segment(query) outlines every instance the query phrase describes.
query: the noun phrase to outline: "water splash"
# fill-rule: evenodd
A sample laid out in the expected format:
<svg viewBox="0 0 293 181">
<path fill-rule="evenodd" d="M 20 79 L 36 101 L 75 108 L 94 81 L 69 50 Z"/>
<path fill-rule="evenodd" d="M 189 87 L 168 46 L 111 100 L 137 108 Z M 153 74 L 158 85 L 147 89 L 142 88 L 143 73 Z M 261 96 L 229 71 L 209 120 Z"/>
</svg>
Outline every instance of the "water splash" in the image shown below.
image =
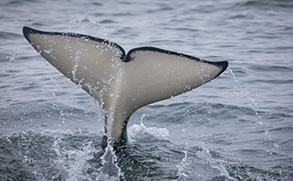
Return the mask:
<svg viewBox="0 0 293 181">
<path fill-rule="evenodd" d="M 210 153 L 210 150 L 204 147 L 202 147 L 203 151 L 198 152 L 197 155 L 199 158 L 208 162 L 209 161 L 211 162 L 210 166 L 215 169 L 217 169 L 220 173 L 220 174 L 224 176 L 230 180 L 236 180 L 232 177 L 231 177 L 225 167 L 225 165 L 221 164 L 212 164 L 212 162 L 214 159 Z"/>
<path fill-rule="evenodd" d="M 77 149 L 64 150 L 60 145 L 62 144 L 62 140 L 59 138 L 54 141 L 53 145 L 53 149 L 56 153 L 58 157 L 58 162 L 64 162 L 64 160 L 69 160 L 72 162 L 66 162 L 71 164 L 58 164 L 59 169 L 61 173 L 59 173 L 64 180 L 71 181 L 75 181 L 87 179 L 87 175 L 84 174 L 84 170 L 88 169 L 87 161 L 93 158 L 92 153 L 96 151 L 92 145 L 92 141 L 90 141 L 84 144 L 84 147 Z"/>
<path fill-rule="evenodd" d="M 97 37 L 103 37 L 106 39 L 108 39 L 108 34 L 110 31 L 110 30 L 101 24 L 94 20 L 83 17 L 79 17 L 75 18 L 71 21 L 69 23 L 66 29 L 64 30 L 67 32 L 77 32 L 83 34 L 85 34 Z"/>
<path fill-rule="evenodd" d="M 184 173 L 185 169 L 185 166 L 187 166 L 191 163 L 188 163 L 188 156 L 186 151 L 183 151 L 184 155 L 184 157 L 180 163 L 176 165 L 176 166 L 178 170 L 177 177 L 178 175 L 178 180 L 181 180 L 188 179 L 188 175 Z"/>
<path fill-rule="evenodd" d="M 258 96 L 259 95 L 252 95 L 252 93 L 247 91 L 242 91 L 248 89 L 244 87 L 249 85 L 244 85 L 246 84 L 240 81 L 239 80 L 236 75 L 231 68 L 229 68 L 224 72 L 230 74 L 232 77 L 235 85 L 234 86 L 233 92 L 236 97 L 238 94 L 238 97 L 246 99 L 247 104 L 251 106 L 255 113 L 255 115 L 258 115 L 259 112 L 258 107 L 258 101 L 254 98 Z"/>
<path fill-rule="evenodd" d="M 135 124 L 131 125 L 128 129 L 129 137 L 129 141 L 131 142 L 135 141 L 135 139 L 139 137 L 143 137 L 149 135 L 153 136 L 160 139 L 168 139 L 169 135 L 169 133 L 168 129 L 164 128 L 150 127 L 145 126 L 143 122 L 143 120 L 147 117 L 145 116 L 147 115 L 143 114 L 140 121 L 141 121 L 140 124 Z"/>
<path fill-rule="evenodd" d="M 99 180 L 119 180 L 120 177 L 123 177 L 123 173 L 122 173 L 120 168 L 117 164 L 117 158 L 113 149 L 113 147 L 108 144 L 108 145 L 103 156 L 101 157 L 103 166 L 99 169 L 100 175 L 96 178 Z"/>
</svg>

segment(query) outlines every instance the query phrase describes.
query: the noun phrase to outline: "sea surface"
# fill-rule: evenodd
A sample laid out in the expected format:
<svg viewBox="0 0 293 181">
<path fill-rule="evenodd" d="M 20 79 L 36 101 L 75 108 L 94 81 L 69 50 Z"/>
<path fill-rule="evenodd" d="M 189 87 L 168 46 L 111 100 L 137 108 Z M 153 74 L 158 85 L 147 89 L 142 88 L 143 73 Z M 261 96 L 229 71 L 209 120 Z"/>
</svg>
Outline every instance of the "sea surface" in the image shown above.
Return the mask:
<svg viewBox="0 0 293 181">
<path fill-rule="evenodd" d="M 293 0 L 287 0 L 171 0 L 167 1 L 141 0 L 76 1 L 72 0 L 57 1 L 33 0 L 1 0 L 0 5 L 0 156 L 0 180 L 6 181 L 23 180 L 85 181 L 96 180 L 267 180 L 293 180 Z M 109 146 L 105 151 L 100 147 L 104 130 L 103 114 L 97 102 L 78 86 L 65 77 L 34 50 L 22 35 L 23 26 L 49 31 L 70 32 L 81 33 L 113 41 L 120 45 L 127 51 L 133 48 L 143 46 L 152 46 L 187 54 L 211 61 L 229 61 L 229 67 L 221 76 L 202 86 L 187 93 L 143 107 L 132 116 L 128 124 L 128 143 L 115 153 Z"/>
</svg>

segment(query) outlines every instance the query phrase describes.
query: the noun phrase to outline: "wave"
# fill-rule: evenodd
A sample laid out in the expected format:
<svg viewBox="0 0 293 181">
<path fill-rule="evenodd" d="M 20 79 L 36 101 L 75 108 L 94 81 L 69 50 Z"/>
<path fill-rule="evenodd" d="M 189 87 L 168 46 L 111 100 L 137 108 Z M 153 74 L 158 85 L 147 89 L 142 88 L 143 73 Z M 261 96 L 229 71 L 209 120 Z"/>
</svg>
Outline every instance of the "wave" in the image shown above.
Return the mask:
<svg viewBox="0 0 293 181">
<path fill-rule="evenodd" d="M 256 8 L 266 9 L 268 7 L 277 7 L 288 8 L 292 8 L 293 6 L 293 4 L 291 0 L 249 0 L 240 4 L 245 7 L 258 7 Z"/>
<path fill-rule="evenodd" d="M 14 40 L 22 38 L 22 35 L 16 33 L 10 32 L 0 31 L 0 39 L 9 40 Z"/>
</svg>

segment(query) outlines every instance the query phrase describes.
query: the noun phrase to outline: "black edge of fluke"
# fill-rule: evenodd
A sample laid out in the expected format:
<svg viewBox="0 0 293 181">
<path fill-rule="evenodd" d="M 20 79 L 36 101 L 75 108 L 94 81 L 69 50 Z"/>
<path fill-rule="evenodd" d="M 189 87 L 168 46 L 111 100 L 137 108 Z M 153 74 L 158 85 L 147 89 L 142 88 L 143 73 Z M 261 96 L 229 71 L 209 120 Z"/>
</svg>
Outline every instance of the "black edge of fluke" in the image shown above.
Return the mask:
<svg viewBox="0 0 293 181">
<path fill-rule="evenodd" d="M 119 48 L 122 52 L 121 58 L 124 62 L 128 62 L 132 60 L 130 55 L 136 51 L 150 51 L 159 52 L 172 55 L 181 56 L 198 61 L 199 61 L 214 65 L 220 68 L 222 69 L 216 77 L 218 76 L 226 70 L 228 66 L 228 62 L 226 61 L 216 62 L 212 62 L 208 61 L 189 55 L 172 51 L 162 49 L 154 47 L 140 47 L 132 49 L 125 56 L 125 52 L 123 48 L 119 45 L 114 42 L 111 42 L 107 40 L 99 38 L 94 37 L 87 35 L 75 33 L 71 33 L 53 32 L 49 32 L 41 31 L 25 26 L 23 28 L 23 33 L 26 39 L 31 43 L 29 39 L 29 35 L 33 33 L 45 34 L 54 35 L 65 35 L 75 37 L 84 37 L 88 38 L 92 40 L 106 43 L 111 44 Z"/>
<path fill-rule="evenodd" d="M 212 64 L 216 66 L 217 66 L 222 69 L 216 77 L 223 73 L 227 68 L 229 63 L 227 62 L 229 61 L 223 61 L 219 62 L 211 62 L 213 63 L 209 62 Z"/>
<path fill-rule="evenodd" d="M 217 76 L 216 77 L 218 76 L 226 70 L 228 66 L 228 61 L 213 62 L 209 61 L 199 58 L 186 54 L 167 50 L 154 47 L 137 47 L 139 48 L 134 48 L 130 50 L 127 54 L 125 60 L 124 58 L 124 62 L 128 62 L 131 61 L 131 54 L 135 52 L 136 51 L 149 51 L 158 52 L 171 55 L 179 56 L 188 58 L 192 60 L 198 61 L 206 63 L 219 67 L 221 70 Z"/>
<path fill-rule="evenodd" d="M 35 33 L 49 35 L 57 35 L 66 36 L 77 37 L 82 38 L 80 37 L 91 39 L 89 40 L 97 41 L 103 43 L 105 43 L 118 48 L 122 52 L 121 59 L 123 59 L 125 55 L 125 51 L 121 46 L 114 42 L 104 39 L 95 37 L 88 35 L 76 33 L 68 32 L 50 32 L 37 30 L 26 26 L 24 26 L 23 29 L 23 33 L 26 39 L 31 43 L 29 39 L 29 36 L 32 32 L 33 34 Z"/>
<path fill-rule="evenodd" d="M 29 34 L 34 30 L 28 27 L 24 26 L 23 29 L 23 34 L 28 41 L 30 42 L 29 38 Z"/>
</svg>

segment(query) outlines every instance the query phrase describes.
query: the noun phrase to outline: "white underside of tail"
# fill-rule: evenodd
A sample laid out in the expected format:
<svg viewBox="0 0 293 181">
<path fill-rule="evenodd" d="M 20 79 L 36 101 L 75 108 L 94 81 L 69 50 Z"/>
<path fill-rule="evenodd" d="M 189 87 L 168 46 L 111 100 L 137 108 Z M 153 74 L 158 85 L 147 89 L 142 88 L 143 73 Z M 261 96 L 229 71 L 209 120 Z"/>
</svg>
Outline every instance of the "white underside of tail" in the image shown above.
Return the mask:
<svg viewBox="0 0 293 181">
<path fill-rule="evenodd" d="M 150 47 L 143 47 L 130 50 L 126 56 L 124 51 L 119 45 L 100 39 L 84 35 L 43 32 L 25 27 L 23 31 L 25 36 L 35 49 L 48 61 L 66 76 L 76 83 L 81 85 L 84 90 L 97 99 L 103 110 L 107 118 L 107 123 L 106 127 L 108 136 L 114 140 L 121 136 L 122 126 L 125 120 L 131 116 L 137 109 L 148 104 L 175 96 L 195 88 L 213 79 L 226 69 L 227 62 L 214 63 L 200 60 L 194 57 L 186 55 Z"/>
</svg>

